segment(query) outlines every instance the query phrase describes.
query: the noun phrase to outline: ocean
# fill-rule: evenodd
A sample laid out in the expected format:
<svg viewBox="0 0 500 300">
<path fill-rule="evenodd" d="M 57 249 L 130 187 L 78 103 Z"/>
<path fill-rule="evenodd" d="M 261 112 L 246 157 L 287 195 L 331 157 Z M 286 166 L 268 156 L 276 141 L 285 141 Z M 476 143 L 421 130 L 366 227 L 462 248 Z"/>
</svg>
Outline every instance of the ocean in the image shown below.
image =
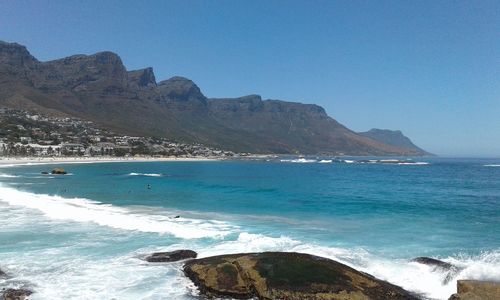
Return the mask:
<svg viewBox="0 0 500 300">
<path fill-rule="evenodd" d="M 0 289 L 25 287 L 34 290 L 33 299 L 197 299 L 197 292 L 192 283 L 182 274 L 182 262 L 161 264 L 147 263 L 142 257 L 153 252 L 186 249 L 196 250 L 200 257 L 231 253 L 269 251 L 297 251 L 331 258 L 431 299 L 446 299 L 456 291 L 456 279 L 500 280 L 500 159 L 474 159 L 418 158 L 419 164 L 338 163 L 313 159 L 277 159 L 267 160 L 229 161 L 59 164 L 70 173 L 64 176 L 42 175 L 41 171 L 51 171 L 54 165 L 30 165 L 4 166 L 0 168 L 0 268 L 10 276 L 0 279 Z M 451 281 L 444 283 L 447 272 L 410 261 L 417 256 L 434 257 L 456 265 L 461 270 Z"/>
</svg>

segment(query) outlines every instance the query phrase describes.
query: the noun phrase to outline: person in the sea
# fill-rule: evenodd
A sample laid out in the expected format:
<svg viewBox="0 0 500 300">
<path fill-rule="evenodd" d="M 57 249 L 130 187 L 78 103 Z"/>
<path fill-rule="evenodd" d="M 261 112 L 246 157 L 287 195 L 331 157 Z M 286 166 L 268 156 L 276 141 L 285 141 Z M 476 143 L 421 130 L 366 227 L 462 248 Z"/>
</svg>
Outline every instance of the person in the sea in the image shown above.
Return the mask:
<svg viewBox="0 0 500 300">
<path fill-rule="evenodd" d="M 147 187 L 147 189 L 151 189 L 151 184 L 148 184 Z"/>
</svg>

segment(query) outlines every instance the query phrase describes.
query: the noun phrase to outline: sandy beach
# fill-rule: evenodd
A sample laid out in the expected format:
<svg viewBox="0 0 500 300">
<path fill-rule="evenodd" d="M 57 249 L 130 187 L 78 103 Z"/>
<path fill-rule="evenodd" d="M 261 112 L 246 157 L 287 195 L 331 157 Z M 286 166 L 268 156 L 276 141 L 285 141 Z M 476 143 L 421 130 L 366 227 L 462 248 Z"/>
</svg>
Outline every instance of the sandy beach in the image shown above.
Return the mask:
<svg viewBox="0 0 500 300">
<path fill-rule="evenodd" d="M 94 163 L 139 162 L 173 162 L 188 161 L 192 162 L 199 161 L 216 161 L 223 160 L 223 158 L 193 157 L 121 157 L 113 157 L 109 156 L 107 157 L 0 157 L 0 167 L 12 166 L 15 165 L 19 165 L 50 164 L 59 164 L 82 163 Z"/>
</svg>

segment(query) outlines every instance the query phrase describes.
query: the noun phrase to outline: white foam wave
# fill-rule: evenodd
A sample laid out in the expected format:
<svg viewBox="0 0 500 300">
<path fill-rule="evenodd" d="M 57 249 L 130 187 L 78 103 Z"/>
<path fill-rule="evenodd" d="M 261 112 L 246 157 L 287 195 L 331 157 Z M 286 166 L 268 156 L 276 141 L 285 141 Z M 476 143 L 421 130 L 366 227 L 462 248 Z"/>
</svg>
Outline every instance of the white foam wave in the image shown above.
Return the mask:
<svg viewBox="0 0 500 300">
<path fill-rule="evenodd" d="M 200 220 L 185 218 L 177 218 L 173 220 L 171 216 L 160 214 L 151 214 L 137 213 L 128 208 L 114 206 L 82 198 L 73 198 L 69 199 L 58 196 L 28 193 L 11 188 L 0 186 L 0 201 L 5 202 L 11 205 L 19 206 L 40 211 L 46 216 L 52 219 L 61 220 L 66 220 L 80 222 L 91 222 L 100 225 L 119 229 L 144 232 L 167 234 L 186 239 L 203 238 L 207 237 L 212 238 L 220 238 L 232 232 L 236 227 L 230 225 L 224 222 L 205 220 Z"/>
<path fill-rule="evenodd" d="M 13 175 L 0 173 L 0 178 L 17 178 L 21 176 L 18 175 Z"/>
<path fill-rule="evenodd" d="M 429 165 L 429 163 L 427 162 L 402 162 L 398 163 L 398 165 Z"/>
<path fill-rule="evenodd" d="M 299 159 L 283 159 L 279 160 L 282 162 L 297 163 L 314 163 L 318 161 L 314 159 L 297 158 Z"/>
<path fill-rule="evenodd" d="M 458 266 L 460 270 L 453 279 L 447 283 L 443 283 L 447 273 L 428 266 L 403 259 L 391 259 L 377 256 L 362 248 L 354 248 L 328 247 L 304 242 L 285 236 L 273 237 L 262 234 L 240 232 L 238 228 L 225 222 L 186 218 L 172 219 L 166 214 L 113 206 L 82 198 L 69 199 L 56 196 L 34 194 L 0 186 L 0 200 L 23 211 L 27 208 L 38 210 L 51 219 L 93 223 L 119 229 L 169 234 L 186 239 L 208 237 L 212 238 L 227 237 L 208 244 L 203 240 L 185 241 L 181 244 L 172 246 L 172 250 L 197 244 L 200 257 L 241 252 L 286 251 L 307 253 L 333 259 L 379 278 L 434 299 L 446 299 L 456 291 L 456 280 L 461 279 L 492 280 L 500 281 L 500 249 L 475 256 L 460 255 L 440 259 Z M 83 296 L 82 291 L 87 290 L 89 286 L 93 287 L 89 293 L 95 299 L 128 298 L 140 294 L 142 299 L 156 299 L 161 295 L 167 295 L 174 299 L 184 299 L 189 281 L 175 268 L 165 267 L 143 266 L 132 260 L 130 255 L 96 263 L 79 256 L 74 259 L 61 260 L 59 255 L 34 255 L 26 258 L 30 263 L 24 262 L 24 268 L 28 268 L 33 261 L 40 261 L 32 257 L 44 257 L 47 261 L 39 273 L 26 269 L 22 274 L 40 274 L 28 279 L 38 285 L 34 299 L 61 299 L 61 293 L 72 299 L 88 299 Z M 61 265 L 59 273 L 44 273 L 48 265 L 52 268 L 58 263 L 69 265 Z M 12 257 L 12 269 L 17 263 L 19 268 L 23 267 L 17 255 Z M 226 237 L 231 233 L 238 233 L 237 239 L 229 240 L 232 236 Z M 117 272 L 124 275 L 127 280 L 114 276 Z M 168 285 L 164 282 L 168 275 Z"/>
<path fill-rule="evenodd" d="M 317 163 L 332 163 L 333 161 L 332 160 L 328 160 L 324 159 L 325 160 L 321 160 Z"/>
<path fill-rule="evenodd" d="M 10 266 L 10 273 L 16 274 L 16 279 L 7 281 L 2 287 L 19 288 L 23 287 L 36 291 L 29 299 L 38 300 L 50 299 L 54 300 L 73 299 L 78 300 L 101 299 L 139 299 L 148 300 L 167 299 L 190 300 L 194 299 L 187 294 L 187 289 L 193 286 L 192 282 L 182 274 L 182 269 L 176 264 L 147 265 L 135 258 L 129 253 L 122 256 L 110 257 L 96 257 L 84 258 L 70 249 L 61 249 L 57 251 L 53 249 L 42 249 L 23 253 L 23 258 L 13 256 L 9 259 L 2 261 Z"/>
<path fill-rule="evenodd" d="M 131 172 L 133 173 L 129 173 L 128 176 L 137 176 L 154 177 L 159 177 L 163 176 L 162 174 L 154 173 L 137 173 Z"/>
<path fill-rule="evenodd" d="M 485 165 L 482 166 L 489 167 L 500 167 L 500 164 L 487 164 Z"/>
<path fill-rule="evenodd" d="M 242 232 L 235 241 L 227 241 L 199 252 L 201 257 L 231 253 L 246 252 L 281 251 L 305 253 L 330 258 L 372 275 L 400 286 L 408 290 L 423 294 L 427 297 L 434 299 L 447 299 L 452 294 L 456 292 L 456 279 L 491 280 L 500 281 L 500 250 L 490 252 L 474 257 L 448 257 L 441 260 L 454 264 L 461 269 L 449 282 L 444 283 L 448 273 L 443 270 L 436 269 L 432 267 L 404 259 L 389 259 L 376 256 L 362 248 L 351 249 L 336 247 L 328 247 L 305 243 L 283 236 L 274 238 L 260 234 L 254 234 Z"/>
</svg>

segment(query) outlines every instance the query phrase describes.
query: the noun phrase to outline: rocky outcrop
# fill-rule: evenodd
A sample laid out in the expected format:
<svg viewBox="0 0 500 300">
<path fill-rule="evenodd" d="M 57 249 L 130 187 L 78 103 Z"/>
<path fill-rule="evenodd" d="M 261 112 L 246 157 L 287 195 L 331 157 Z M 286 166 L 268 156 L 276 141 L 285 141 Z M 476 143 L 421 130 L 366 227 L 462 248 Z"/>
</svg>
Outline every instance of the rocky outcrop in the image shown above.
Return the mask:
<svg viewBox="0 0 500 300">
<path fill-rule="evenodd" d="M 414 295 L 397 286 L 391 284 L 332 260 L 306 254 L 277 252 L 267 252 L 263 253 L 256 253 L 225 255 L 193 260 L 186 263 L 184 267 L 184 272 L 194 283 L 203 295 L 210 297 L 230 297 L 240 299 L 256 298 L 261 299 L 313 300 L 356 299 L 390 300 L 419 299 Z"/>
<path fill-rule="evenodd" d="M 483 281 L 469 280 L 457 280 L 457 293 L 452 295 L 448 300 L 491 300 L 500 299 L 500 282 Z"/>
<path fill-rule="evenodd" d="M 146 257 L 145 258 L 146 261 L 151 262 L 173 262 L 197 257 L 197 253 L 195 251 L 189 250 L 175 250 L 177 251 L 165 252 L 160 252 L 154 253 Z"/>
<path fill-rule="evenodd" d="M 28 298 L 33 292 L 29 290 L 23 289 L 7 289 L 3 291 L 3 300 L 23 300 L 28 299 Z"/>
<path fill-rule="evenodd" d="M 60 175 L 64 175 L 68 173 L 62 168 L 54 168 L 51 172 L 51 174 Z"/>
<path fill-rule="evenodd" d="M 427 265 L 433 268 L 433 271 L 437 271 L 441 272 L 446 273 L 446 275 L 442 283 L 444 284 L 448 284 L 462 269 L 452 264 L 436 259 L 428 257 L 418 257 L 414 259 L 411 261 Z"/>
</svg>

